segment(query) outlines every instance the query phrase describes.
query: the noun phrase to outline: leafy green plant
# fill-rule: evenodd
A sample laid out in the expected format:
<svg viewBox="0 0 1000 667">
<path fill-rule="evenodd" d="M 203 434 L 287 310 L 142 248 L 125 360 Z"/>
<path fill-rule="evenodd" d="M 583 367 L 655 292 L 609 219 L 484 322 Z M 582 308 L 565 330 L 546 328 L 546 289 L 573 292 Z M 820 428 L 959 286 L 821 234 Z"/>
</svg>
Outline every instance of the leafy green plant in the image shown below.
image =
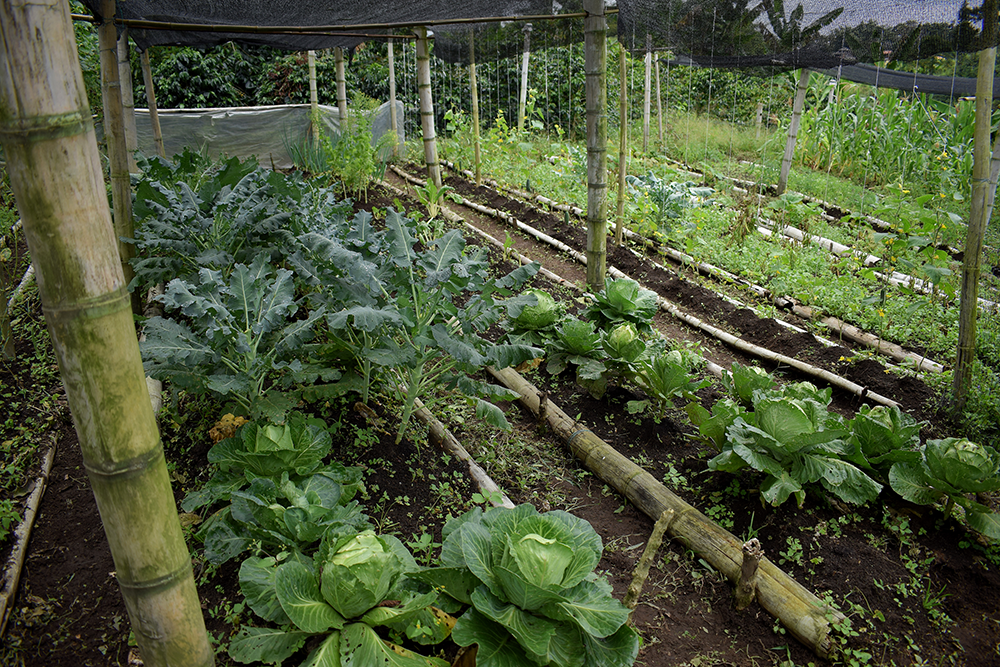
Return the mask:
<svg viewBox="0 0 1000 667">
<path fill-rule="evenodd" d="M 920 443 L 920 432 L 922 424 L 896 406 L 891 407 L 883 406 L 870 407 L 866 405 L 861 407 L 855 417 L 847 424 L 851 431 L 851 440 L 858 445 L 861 456 L 855 462 L 864 467 L 888 468 L 894 463 L 902 461 L 917 462 L 922 458 L 917 449 Z"/>
<path fill-rule="evenodd" d="M 556 327 L 562 319 L 563 311 L 561 307 L 549 293 L 542 289 L 532 288 L 508 300 L 506 304 L 510 330 L 509 339 L 521 343 L 542 346 L 554 336 Z"/>
<path fill-rule="evenodd" d="M 684 209 L 700 205 L 707 202 L 715 192 L 713 188 L 704 186 L 699 186 L 690 181 L 684 182 L 671 181 L 659 178 L 650 172 L 643 176 L 626 175 L 626 180 L 630 191 L 633 196 L 646 194 L 656 209 L 654 217 L 656 223 L 661 226 L 681 217 Z"/>
<path fill-rule="evenodd" d="M 423 644 L 436 644 L 448 636 L 453 619 L 431 605 L 438 599 L 435 592 L 419 592 L 406 577 L 418 569 L 413 557 L 395 537 L 378 535 L 369 529 L 362 532 L 330 530 L 315 557 L 249 558 L 240 567 L 240 586 L 250 608 L 264 621 L 281 625 L 281 629 L 244 626 L 229 643 L 230 657 L 241 663 L 259 662 L 280 663 L 297 651 L 313 636 L 321 641 L 312 648 L 304 664 L 337 667 L 356 665 L 385 665 L 395 667 L 447 667 L 448 663 L 438 658 L 419 655 L 381 637 L 375 628 L 386 627 L 401 636 Z"/>
<path fill-rule="evenodd" d="M 434 220 L 440 212 L 440 208 L 443 200 L 449 193 L 454 192 L 454 188 L 444 183 L 439 187 L 434 183 L 433 179 L 427 179 L 425 186 L 413 185 L 413 188 L 417 195 L 418 200 L 425 206 L 427 210 L 428 220 Z"/>
<path fill-rule="evenodd" d="M 776 384 L 776 380 L 762 368 L 742 365 L 737 362 L 733 362 L 731 370 L 723 373 L 721 378 L 723 386 L 732 397 L 748 408 L 752 404 L 754 393 L 757 389 L 765 390 L 773 388 Z"/>
<path fill-rule="evenodd" d="M 549 342 L 546 353 L 547 357 L 546 370 L 553 375 L 561 374 L 567 367 L 575 366 L 577 381 L 592 381 L 598 379 L 608 370 L 602 360 L 607 357 L 602 346 L 602 334 L 595 329 L 594 323 L 575 318 L 571 318 L 564 321 L 557 329 L 555 338 Z"/>
<path fill-rule="evenodd" d="M 22 519 L 19 513 L 15 510 L 14 502 L 10 499 L 0 500 L 0 544 L 4 541 L 11 532 L 11 527 L 19 523 Z"/>
<path fill-rule="evenodd" d="M 794 494 L 799 506 L 803 505 L 806 493 L 803 485 L 819 482 L 826 491 L 847 502 L 861 504 L 877 498 L 882 487 L 849 461 L 858 455 L 857 446 L 850 443 L 849 434 L 838 417 L 828 413 L 827 408 L 832 393 L 830 389 L 820 390 L 808 383 L 796 383 L 774 392 L 755 391 L 753 404 L 754 412 L 739 416 L 726 431 L 726 440 L 720 454 L 709 461 L 709 469 L 733 472 L 749 467 L 765 473 L 766 477 L 760 488 L 761 499 L 777 507 Z"/>
<path fill-rule="evenodd" d="M 697 402 L 687 403 L 686 410 L 690 420 L 698 430 L 698 439 L 720 452 L 724 449 L 727 439 L 727 429 L 735 423 L 736 419 L 747 413 L 746 409 L 740 404 L 727 397 L 713 403 L 711 413 Z"/>
<path fill-rule="evenodd" d="M 1000 490 L 1000 454 L 992 448 L 959 438 L 928 440 L 921 450 L 922 456 L 918 462 L 902 461 L 894 463 L 889 473 L 890 487 L 907 501 L 923 505 L 930 505 L 946 499 L 945 513 L 950 516 L 955 504 L 965 509 L 965 519 L 973 529 L 993 539 L 1000 539 L 1000 515 L 985 505 L 968 497 L 972 494 L 982 494 Z"/>
<path fill-rule="evenodd" d="M 288 385 L 311 374 L 331 380 L 339 379 L 341 373 L 300 358 L 300 347 L 311 338 L 324 313 L 322 308 L 309 312 L 304 319 L 291 320 L 298 310 L 291 272 L 285 269 L 272 269 L 264 255 L 258 255 L 251 265 L 235 264 L 227 281 L 220 272 L 205 268 L 189 281 L 177 279 L 171 281 L 161 299 L 167 309 L 179 312 L 186 321 L 155 317 L 146 322 L 146 340 L 140 344 L 146 371 L 155 378 L 171 380 L 179 386 L 232 399 L 253 418 L 266 414 L 276 421 L 295 404 L 291 396 L 277 388 L 276 384 Z"/>
<path fill-rule="evenodd" d="M 604 550 L 599 536 L 587 522 L 561 510 L 539 514 L 532 505 L 522 505 L 514 509 L 492 508 L 484 512 L 478 507 L 446 524 L 442 554 L 443 568 L 426 572 L 423 578 L 442 586 L 446 593 L 472 607 L 459 618 L 451 637 L 461 646 L 478 644 L 477 665 L 484 667 L 527 664 L 573 666 L 625 666 L 633 664 L 638 652 L 638 637 L 627 623 L 628 610 L 611 596 L 611 586 L 593 572 Z"/>
<path fill-rule="evenodd" d="M 634 365 L 633 379 L 650 398 L 639 401 L 629 401 L 626 408 L 632 415 L 651 409 L 657 421 L 662 418 L 668 408 L 673 406 L 673 400 L 677 398 L 694 399 L 696 391 L 712 384 L 706 379 L 698 380 L 692 377 L 692 364 L 685 360 L 681 352 L 675 350 L 662 354 L 658 354 L 649 359 L 640 359 Z"/>
<path fill-rule="evenodd" d="M 648 332 L 652 329 L 651 323 L 652 317 L 659 311 L 656 293 L 643 288 L 636 282 L 627 278 L 616 279 L 605 282 L 605 289 L 595 294 L 590 295 L 592 302 L 583 313 L 585 317 L 603 329 L 610 329 L 613 325 L 625 322 L 630 323 L 639 331 Z"/>
</svg>

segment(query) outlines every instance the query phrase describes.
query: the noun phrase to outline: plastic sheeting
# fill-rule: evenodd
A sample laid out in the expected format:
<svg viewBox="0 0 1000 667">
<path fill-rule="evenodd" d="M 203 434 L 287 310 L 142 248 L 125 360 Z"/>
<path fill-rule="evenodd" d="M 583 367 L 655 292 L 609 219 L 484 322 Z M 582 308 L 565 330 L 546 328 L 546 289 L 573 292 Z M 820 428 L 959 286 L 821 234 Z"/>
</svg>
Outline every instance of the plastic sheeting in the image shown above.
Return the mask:
<svg viewBox="0 0 1000 667">
<path fill-rule="evenodd" d="M 282 106 L 201 109 L 174 109 L 160 110 L 158 115 L 166 153 L 169 157 L 189 148 L 214 157 L 224 156 L 246 158 L 254 155 L 262 166 L 286 169 L 294 166 L 291 154 L 292 147 L 304 145 L 311 138 L 310 105 L 286 105 Z M 136 108 L 136 114 L 139 149 L 144 155 L 155 155 L 149 112 L 145 109 Z M 376 109 L 372 125 L 373 142 L 390 130 L 389 102 Z M 318 105 L 324 132 L 339 134 L 339 113 L 336 107 Z M 405 138 L 403 131 L 403 104 L 397 101 L 398 137 L 401 144 Z"/>
</svg>

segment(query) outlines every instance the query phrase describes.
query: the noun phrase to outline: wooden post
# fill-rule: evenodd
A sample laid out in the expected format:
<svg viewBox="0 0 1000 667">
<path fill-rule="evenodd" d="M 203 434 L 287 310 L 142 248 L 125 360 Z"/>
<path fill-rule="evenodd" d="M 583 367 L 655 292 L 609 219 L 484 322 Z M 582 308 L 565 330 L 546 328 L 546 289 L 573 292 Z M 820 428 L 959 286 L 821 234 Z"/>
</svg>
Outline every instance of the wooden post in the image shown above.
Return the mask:
<svg viewBox="0 0 1000 667">
<path fill-rule="evenodd" d="M 474 31 L 470 31 L 469 37 L 470 49 L 470 84 L 472 103 L 472 118 L 474 145 L 474 169 L 476 182 L 477 186 L 482 186 L 481 157 L 480 124 L 478 91 L 475 56 L 475 46 Z"/>
<path fill-rule="evenodd" d="M 399 121 L 396 106 L 396 85 L 394 65 L 394 44 L 392 39 L 389 39 L 387 44 L 388 52 L 389 86 L 390 118 L 390 126 L 393 137 L 393 156 L 399 158 L 402 147 L 402 143 L 399 138 Z"/>
<path fill-rule="evenodd" d="M 117 52 L 120 88 L 122 101 L 123 123 L 128 169 L 130 173 L 140 173 L 135 158 L 135 154 L 138 150 L 138 143 L 135 110 L 134 92 L 132 82 L 132 75 L 128 34 L 128 29 L 126 26 L 117 42 Z"/>
<path fill-rule="evenodd" d="M 430 54 L 426 27 L 419 27 L 414 30 L 417 36 L 416 48 L 418 89 L 425 162 L 427 166 L 429 179 L 440 189 L 442 183 L 436 140 L 433 102 L 431 87 Z"/>
<path fill-rule="evenodd" d="M 629 617 L 631 621 L 631 613 L 636 607 L 653 561 L 662 543 L 663 537 L 675 517 L 675 510 L 666 508 L 655 522 L 653 530 L 634 571 L 632 580 L 622 601 L 623 605 L 630 610 Z"/>
<path fill-rule="evenodd" d="M 318 146 L 320 139 L 320 122 L 318 104 L 318 93 L 315 50 L 307 50 L 307 57 L 310 97 L 310 122 L 314 144 Z"/>
<path fill-rule="evenodd" d="M 607 27 L 604 0 L 584 0 L 584 8 L 588 16 L 584 19 L 587 149 L 588 166 L 587 239 L 587 286 L 595 292 L 603 289 L 606 271 L 607 220 L 607 145 L 606 33 Z"/>
<path fill-rule="evenodd" d="M 114 229 L 126 285 L 134 278 L 134 271 L 129 261 L 134 255 L 134 246 L 120 240 L 124 238 L 133 238 L 134 230 L 129 169 L 125 139 L 122 101 L 116 43 L 117 35 L 113 20 L 115 13 L 115 0 L 102 0 L 101 6 L 104 19 L 98 30 L 104 113 L 104 133 L 107 146 L 114 213 Z M 134 313 L 141 313 L 140 290 L 135 289 L 131 301 Z"/>
<path fill-rule="evenodd" d="M 646 38 L 646 49 L 644 59 L 644 94 L 643 117 L 643 152 L 648 153 L 651 106 L 651 91 L 652 57 L 651 35 L 647 33 Z"/>
<path fill-rule="evenodd" d="M 343 50 L 341 47 L 335 47 L 334 51 L 336 72 L 337 100 L 340 120 L 341 122 L 341 131 L 344 130 L 343 124 L 348 120 L 348 109 L 346 87 L 346 80 Z"/>
<path fill-rule="evenodd" d="M 742 545 L 743 556 L 739 578 L 734 591 L 735 607 L 738 611 L 744 610 L 752 603 L 756 596 L 757 582 L 757 575 L 760 561 L 764 556 L 764 552 L 757 538 L 753 538 Z"/>
<path fill-rule="evenodd" d="M 763 110 L 764 106 L 763 102 L 758 102 L 756 106 L 755 117 L 755 126 L 756 130 L 755 134 L 755 138 L 759 139 L 763 120 Z"/>
<path fill-rule="evenodd" d="M 664 125 L 661 90 L 660 66 L 657 52 L 654 56 L 655 74 L 656 98 L 658 125 L 658 138 L 661 149 L 664 141 Z"/>
<path fill-rule="evenodd" d="M 810 72 L 807 68 L 802 67 L 793 104 L 793 112 L 790 124 L 777 187 L 777 195 L 782 194 L 786 188 L 792 160 L 796 143 L 798 130 L 809 80 Z"/>
<path fill-rule="evenodd" d="M 619 163 L 615 239 L 616 244 L 621 245 L 623 236 L 624 220 L 624 208 L 627 165 L 627 141 L 628 129 L 627 106 L 627 79 L 626 50 L 624 45 L 619 42 L 620 86 L 619 122 L 620 130 Z"/>
<path fill-rule="evenodd" d="M 524 37 L 524 43 L 522 59 L 521 84 L 520 87 L 517 126 L 519 132 L 523 132 L 524 128 L 526 107 L 528 78 L 528 70 L 530 51 L 530 38 L 532 30 L 532 23 L 526 23 L 523 29 Z"/>
<path fill-rule="evenodd" d="M 115 572 L 144 665 L 151 667 L 207 667 L 215 662 L 205 627 L 156 423 L 147 389 L 111 218 L 96 138 L 80 69 L 68 3 L 61 0 L 7 0 L 0 8 L 0 138 L 36 274 L 40 299 L 82 452 L 83 465 L 90 481 L 114 561 Z M 114 49 L 113 13 L 106 13 L 104 47 Z M 117 69 L 116 59 L 102 69 Z"/>
<path fill-rule="evenodd" d="M 148 109 L 153 137 L 155 149 L 157 153 L 160 157 L 166 158 L 161 128 L 158 116 L 158 110 L 155 95 L 154 84 L 152 76 L 148 49 L 141 51 L 140 58 L 141 67 L 145 86 Z"/>
<path fill-rule="evenodd" d="M 991 107 L 996 54 L 997 20 L 997 0 L 986 0 L 983 5 L 983 41 L 991 46 L 980 51 L 976 94 L 976 106 L 970 215 L 963 263 L 957 353 L 952 385 L 953 411 L 957 416 L 963 411 L 972 384 L 976 342 L 976 329 L 978 314 L 978 296 L 984 233 L 989 220 L 984 216 L 988 209 L 991 171 L 990 158 Z"/>
</svg>

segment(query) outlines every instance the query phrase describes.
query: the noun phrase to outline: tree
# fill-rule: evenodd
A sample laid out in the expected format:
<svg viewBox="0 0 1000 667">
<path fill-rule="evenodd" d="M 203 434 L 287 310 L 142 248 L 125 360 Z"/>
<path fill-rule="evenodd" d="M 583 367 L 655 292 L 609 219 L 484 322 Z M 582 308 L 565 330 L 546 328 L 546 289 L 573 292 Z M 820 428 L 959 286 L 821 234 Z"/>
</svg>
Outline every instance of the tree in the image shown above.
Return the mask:
<svg viewBox="0 0 1000 667">
<path fill-rule="evenodd" d="M 67 4 L 59 0 L 11 0 L 0 5 L 0 130 L 11 180 L 37 276 L 40 297 L 90 479 L 114 559 L 117 577 L 145 665 L 210 666 L 215 657 L 206 633 L 187 550 L 181 532 L 159 436 L 149 400 L 123 274 L 111 221 L 99 156 Z"/>
</svg>

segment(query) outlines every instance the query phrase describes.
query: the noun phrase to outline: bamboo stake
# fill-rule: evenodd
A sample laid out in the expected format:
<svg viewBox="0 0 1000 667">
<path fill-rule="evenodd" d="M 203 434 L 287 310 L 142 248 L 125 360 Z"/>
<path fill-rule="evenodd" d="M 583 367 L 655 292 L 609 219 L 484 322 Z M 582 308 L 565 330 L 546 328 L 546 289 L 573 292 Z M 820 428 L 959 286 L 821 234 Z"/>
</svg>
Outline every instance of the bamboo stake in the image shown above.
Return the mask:
<svg viewBox="0 0 1000 667">
<path fill-rule="evenodd" d="M 148 48 L 140 53 L 140 61 L 146 92 L 147 102 L 154 142 L 155 150 L 160 157 L 166 158 L 160 122 L 158 116 L 158 110 L 155 95 L 154 84 L 152 76 Z"/>
<path fill-rule="evenodd" d="M 776 189 L 776 194 L 780 195 L 785 191 L 796 144 L 797 136 L 809 80 L 810 72 L 807 68 L 802 68 L 800 74 L 793 104 L 793 112 L 787 136 L 785 151 L 783 156 L 779 178 Z"/>
<path fill-rule="evenodd" d="M 334 51 L 336 75 L 337 97 L 337 101 L 341 126 L 341 131 L 344 131 L 344 125 L 347 121 L 348 117 L 348 108 L 346 88 L 346 77 L 343 51 L 342 47 L 335 47 Z"/>
<path fill-rule="evenodd" d="M 470 49 L 470 86 L 472 102 L 472 115 L 474 146 L 475 179 L 477 187 L 482 186 L 481 157 L 480 124 L 478 91 L 475 56 L 475 44 L 474 31 L 470 31 L 469 37 Z"/>
<path fill-rule="evenodd" d="M 27 552 L 27 546 L 31 533 L 50 474 L 57 445 L 53 444 L 46 453 L 43 459 L 42 470 L 25 505 L 23 519 L 18 525 L 14 532 L 15 544 L 8 561 L 8 566 L 4 573 L 4 586 L 0 594 L 0 639 L 3 635 L 11 613 L 11 604 L 17 591 Z"/>
<path fill-rule="evenodd" d="M 664 511 L 656 521 L 653 529 L 633 574 L 633 578 L 623 599 L 623 605 L 630 610 L 629 617 L 631 621 L 631 613 L 636 607 L 653 561 L 661 545 L 664 534 L 674 519 L 675 513 L 671 508 Z"/>
<path fill-rule="evenodd" d="M 320 121 L 318 105 L 318 93 L 315 50 L 307 50 L 307 61 L 310 97 L 310 117 L 313 141 L 317 147 L 320 141 Z"/>
<path fill-rule="evenodd" d="M 657 52 L 654 56 L 655 74 L 656 100 L 658 124 L 658 139 L 662 151 L 662 145 L 664 141 L 664 123 L 662 106 L 660 66 Z"/>
<path fill-rule="evenodd" d="M 760 561 L 764 556 L 764 552 L 757 538 L 753 538 L 742 545 L 743 558 L 739 578 L 736 584 L 734 593 L 735 607 L 738 611 L 743 611 L 752 603 L 757 591 L 757 579 Z"/>
<path fill-rule="evenodd" d="M 130 50 L 127 27 L 125 28 L 117 42 L 117 52 L 120 86 L 122 101 L 125 141 L 129 173 L 140 173 L 135 158 L 135 154 L 138 150 L 138 142 L 136 122 L 134 94 L 132 82 L 132 72 L 130 60 Z"/>
<path fill-rule="evenodd" d="M 567 444 L 576 457 L 648 516 L 659 517 L 666 511 L 673 510 L 675 515 L 667 530 L 670 535 L 703 557 L 707 562 L 733 582 L 738 581 L 742 560 L 741 543 L 737 538 L 673 493 L 650 474 L 625 457 L 550 402 L 548 409 L 550 426 Z M 791 634 L 821 657 L 829 657 L 835 647 L 829 636 L 831 621 L 835 624 L 845 621 L 845 617 L 816 597 L 768 560 L 764 559 L 760 564 L 757 589 L 761 606 L 781 621 Z M 535 414 L 538 409 L 537 389 L 512 369 L 490 369 L 489 373 L 521 395 L 520 402 Z"/>
<path fill-rule="evenodd" d="M 402 142 L 400 139 L 398 115 L 396 105 L 396 86 L 394 56 L 394 44 L 392 39 L 389 39 L 387 44 L 388 54 L 389 84 L 390 120 L 390 125 L 393 136 L 393 154 L 396 158 L 400 157 L 400 153 L 402 146 Z"/>
<path fill-rule="evenodd" d="M 648 153 L 650 123 L 651 101 L 651 86 L 652 58 L 651 35 L 647 33 L 646 38 L 646 49 L 644 59 L 644 93 L 643 116 L 643 152 Z"/>
<path fill-rule="evenodd" d="M 429 177 L 436 187 L 441 188 L 442 181 L 437 149 L 434 119 L 434 111 L 431 84 L 430 57 L 428 40 L 426 27 L 419 27 L 414 30 L 417 36 L 416 48 L 418 89 L 420 105 L 421 124 L 423 136 L 424 155 Z"/>
<path fill-rule="evenodd" d="M 519 132 L 523 132 L 525 121 L 525 115 L 527 96 L 528 70 L 530 51 L 530 38 L 532 30 L 532 23 L 526 23 L 523 28 L 524 36 L 524 44 L 522 58 L 521 85 L 520 84 L 517 127 Z"/>
<path fill-rule="evenodd" d="M 978 295 L 984 235 L 988 221 L 985 217 L 990 187 L 990 153 L 991 107 L 996 56 L 997 16 L 997 0 L 986 0 L 982 8 L 984 19 L 983 35 L 984 43 L 992 46 L 980 51 L 977 82 L 971 206 L 962 273 L 957 353 L 952 386 L 952 410 L 959 415 L 964 408 L 973 378 L 973 371 L 976 354 L 976 328 L 979 306 Z"/>
<path fill-rule="evenodd" d="M 587 214 L 587 284 L 595 292 L 604 289 L 607 257 L 607 143 L 606 34 L 607 26 L 604 0 L 584 0 L 584 6 L 587 16 L 584 21 L 587 147 L 587 171 L 588 191 Z"/>
<path fill-rule="evenodd" d="M 117 36 L 113 21 L 115 13 L 115 0 L 101 0 L 101 7 L 105 18 L 98 28 L 104 114 L 104 132 L 108 153 L 112 194 L 114 230 L 122 269 L 127 286 L 134 277 L 134 271 L 129 261 L 134 255 L 134 246 L 120 239 L 134 237 L 131 191 L 128 160 L 124 132 L 124 119 L 117 53 Z M 134 290 L 131 299 L 133 313 L 141 312 L 139 292 Z"/>
<path fill-rule="evenodd" d="M 154 417 L 145 390 L 144 375 L 110 213 L 67 4 L 61 0 L 9 0 L 0 9 L 0 61 L 0 139 L 7 156 L 11 180 L 37 276 L 40 297 L 87 470 L 115 564 L 116 575 L 144 662 L 147 666 L 198 667 L 214 664 L 214 651 L 208 639 Z M 116 60 L 108 63 L 117 75 Z"/>
<path fill-rule="evenodd" d="M 628 125 L 627 112 L 627 89 L 626 84 L 627 74 L 626 55 L 624 45 L 620 45 L 619 53 L 620 85 L 619 124 L 619 165 L 615 237 L 615 243 L 621 245 L 623 236 L 624 224 L 624 211 L 625 189 L 627 166 L 626 162 Z"/>
</svg>

